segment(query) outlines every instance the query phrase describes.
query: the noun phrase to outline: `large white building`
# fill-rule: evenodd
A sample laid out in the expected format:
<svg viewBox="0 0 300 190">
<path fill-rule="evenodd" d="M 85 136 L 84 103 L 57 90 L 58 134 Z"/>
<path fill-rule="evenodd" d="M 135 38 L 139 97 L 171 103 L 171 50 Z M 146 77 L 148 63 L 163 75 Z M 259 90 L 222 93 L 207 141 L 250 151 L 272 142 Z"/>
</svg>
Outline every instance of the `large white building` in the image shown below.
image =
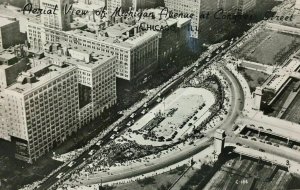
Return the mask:
<svg viewBox="0 0 300 190">
<path fill-rule="evenodd" d="M 12 141 L 16 146 L 16 158 L 29 162 L 32 162 L 47 152 L 56 145 L 64 141 L 66 137 L 77 131 L 79 127 L 79 122 L 78 113 L 79 109 L 78 98 L 78 83 L 77 70 L 76 66 L 60 67 L 53 65 L 41 65 L 24 73 L 18 78 L 18 82 L 3 90 L 4 108 L 4 130 L 0 132 L 7 135 L 4 139 Z"/>
<path fill-rule="evenodd" d="M 116 103 L 116 80 L 115 69 L 116 57 L 106 54 L 96 54 L 87 48 L 83 50 L 78 47 L 74 47 L 66 46 L 62 47 L 58 44 L 47 44 L 45 51 L 45 57 L 38 59 L 34 59 L 35 67 L 20 74 L 15 83 L 2 90 L 0 98 L 1 108 L 0 118 L 1 122 L 0 129 L 0 138 L 13 142 L 16 146 L 16 158 L 26 161 L 31 163 L 57 145 L 65 141 L 67 137 L 76 132 L 83 125 L 101 114 L 105 109 L 109 108 Z"/>
<path fill-rule="evenodd" d="M 53 27 L 46 27 L 50 25 L 44 23 L 45 19 L 40 19 L 32 20 L 28 22 L 28 41 L 30 44 L 32 50 L 37 51 L 43 51 L 44 44 L 51 43 L 65 43 L 72 44 L 86 48 L 90 48 L 97 52 L 105 52 L 117 57 L 116 72 L 118 78 L 124 79 L 129 81 L 140 76 L 155 65 L 158 63 L 159 40 L 160 34 L 155 31 L 140 31 L 133 18 L 125 20 L 122 18 L 111 18 L 111 20 L 105 21 L 99 21 L 95 22 L 93 18 L 89 17 L 89 18 L 80 19 L 78 18 L 76 22 L 71 25 L 75 27 L 69 30 L 65 31 L 66 26 L 61 25 Z M 83 30 L 83 28 L 87 26 L 87 29 Z M 83 27 L 76 27 L 79 25 Z"/>
</svg>

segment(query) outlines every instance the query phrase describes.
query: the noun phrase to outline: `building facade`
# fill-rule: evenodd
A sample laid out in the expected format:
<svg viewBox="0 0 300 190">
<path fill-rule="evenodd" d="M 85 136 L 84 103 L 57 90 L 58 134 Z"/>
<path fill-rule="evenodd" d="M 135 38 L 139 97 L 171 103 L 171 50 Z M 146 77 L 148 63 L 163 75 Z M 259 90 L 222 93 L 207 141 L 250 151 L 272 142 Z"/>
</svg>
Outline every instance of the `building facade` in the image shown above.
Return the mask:
<svg viewBox="0 0 300 190">
<path fill-rule="evenodd" d="M 116 23 L 116 21 L 106 21 L 106 25 L 104 22 L 104 28 L 100 29 L 96 33 L 83 30 L 78 30 L 62 31 L 44 27 L 44 26 L 35 22 L 29 22 L 28 27 L 28 41 L 30 44 L 32 49 L 39 51 L 43 49 L 44 44 L 49 43 L 67 43 L 77 45 L 86 48 L 90 48 L 96 51 L 110 54 L 117 57 L 116 72 L 118 78 L 130 81 L 135 78 L 136 78 L 144 73 L 152 67 L 157 64 L 158 60 L 159 46 L 159 33 L 155 31 L 142 31 L 138 30 L 137 26 L 133 24 L 129 25 L 125 23 Z"/>
<path fill-rule="evenodd" d="M 255 8 L 256 4 L 256 0 L 238 0 L 237 9 L 238 7 L 238 12 L 239 14 L 243 14 L 247 13 Z"/>
<path fill-rule="evenodd" d="M 24 52 L 23 47 L 24 46 L 20 45 L 6 50 L 0 52 L 0 90 L 5 88 L 16 82 L 16 79 L 20 72 L 25 71 L 28 67 L 27 62 L 28 64 L 28 60 L 24 57 Z"/>
<path fill-rule="evenodd" d="M 45 46 L 45 57 L 34 59 L 35 67 L 21 73 L 16 77 L 16 82 L 7 87 L 2 90 L 0 98 L 1 108 L 0 118 L 1 122 L 0 129 L 0 138 L 10 141 L 16 145 L 16 158 L 31 163 L 33 162 L 56 146 L 63 142 L 85 124 L 91 121 L 96 117 L 100 116 L 102 112 L 115 104 L 117 99 L 116 94 L 116 78 L 115 69 L 116 57 L 109 54 L 97 54 L 86 48 L 63 46 L 59 44 L 49 44 Z"/>
<path fill-rule="evenodd" d="M 9 136 L 4 139 L 8 139 L 16 145 L 16 158 L 31 163 L 57 145 L 63 142 L 72 132 L 76 132 L 79 127 L 78 110 L 78 80 L 76 67 L 72 66 L 65 68 L 60 68 L 56 66 L 48 66 L 44 65 L 22 74 L 18 79 L 18 82 L 3 90 L 5 117 L 6 131 Z"/>
<path fill-rule="evenodd" d="M 168 9 L 169 11 L 173 11 L 176 13 L 187 13 L 196 15 L 192 18 L 191 23 L 192 30 L 191 31 L 191 37 L 196 39 L 199 37 L 199 33 L 198 31 L 200 27 L 200 22 L 201 4 L 201 0 L 180 0 L 176 1 L 172 0 L 165 0 L 165 5 Z"/>
<path fill-rule="evenodd" d="M 16 18 L 7 17 L 3 16 L 0 15 L 0 51 L 4 49 L 8 48 L 17 44 L 20 40 L 20 28 L 19 21 L 16 20 Z"/>
</svg>

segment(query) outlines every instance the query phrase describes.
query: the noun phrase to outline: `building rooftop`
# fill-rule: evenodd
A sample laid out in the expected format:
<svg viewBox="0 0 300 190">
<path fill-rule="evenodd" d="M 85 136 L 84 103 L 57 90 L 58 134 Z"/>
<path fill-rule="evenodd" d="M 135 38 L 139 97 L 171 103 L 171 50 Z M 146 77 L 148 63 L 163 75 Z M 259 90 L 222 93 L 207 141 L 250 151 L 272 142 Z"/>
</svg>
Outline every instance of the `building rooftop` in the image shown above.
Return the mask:
<svg viewBox="0 0 300 190">
<path fill-rule="evenodd" d="M 138 25 L 133 22 L 131 23 L 127 20 L 123 22 L 123 20 L 118 23 L 112 22 L 105 24 L 105 23 L 110 21 L 102 21 L 104 20 L 94 22 L 89 19 L 89 21 L 82 19 L 80 19 L 77 17 L 75 22 L 72 25 L 73 30 L 65 31 L 66 35 L 80 36 L 81 39 L 84 38 L 91 40 L 95 40 L 100 41 L 109 45 L 114 45 L 118 47 L 130 49 L 135 47 L 146 41 L 150 38 L 154 36 L 159 34 L 158 32 L 149 30 L 145 31 L 137 32 L 137 29 Z M 88 24 L 92 25 L 93 23 L 96 25 L 104 25 L 105 27 L 100 29 L 100 27 L 98 32 L 91 30 L 82 29 L 84 25 L 88 25 Z M 33 23 L 40 25 L 40 21 L 32 19 L 29 21 Z M 130 38 L 127 34 L 127 31 L 131 33 Z M 131 24 L 127 24 L 128 21 Z"/>
<path fill-rule="evenodd" d="M 17 21 L 16 20 L 15 18 L 12 18 L 0 15 L 0 27 L 10 24 Z"/>
<path fill-rule="evenodd" d="M 25 94 L 36 88 L 40 87 L 51 82 L 55 79 L 68 73 L 76 69 L 76 67 L 71 65 L 69 65 L 64 67 L 60 67 L 53 65 L 43 64 L 29 70 L 25 73 L 23 73 L 16 79 L 20 82 L 15 83 L 4 90 L 13 91 L 21 94 Z M 35 81 L 33 82 L 28 82 L 22 83 L 21 81 L 28 77 L 32 75 L 35 75 Z"/>
<path fill-rule="evenodd" d="M 15 62 L 17 62 L 17 56 L 13 53 L 9 51 L 11 50 L 5 50 L 1 52 L 0 53 L 0 69 L 5 69 L 10 67 L 12 67 L 10 66 L 14 64 L 6 64 L 4 63 L 3 65 L 3 62 L 8 61 L 15 59 Z"/>
<path fill-rule="evenodd" d="M 16 55 L 8 52 L 1 52 L 0 55 L 0 61 L 4 61 L 9 60 L 16 58 Z"/>
<path fill-rule="evenodd" d="M 71 35 L 79 35 L 79 36 L 88 38 L 104 42 L 111 45 L 112 44 L 119 47 L 128 48 L 133 48 L 139 45 L 144 42 L 150 38 L 159 34 L 158 32 L 149 30 L 147 31 L 140 32 L 131 37 L 127 38 L 125 38 L 121 37 L 121 36 L 116 37 L 102 36 L 95 33 L 82 30 L 72 30 L 74 31 L 70 31 L 66 32 L 69 33 Z M 107 30 L 110 32 L 117 31 L 116 28 L 113 28 L 112 31 L 110 31 L 110 29 L 107 29 L 105 31 L 100 31 L 100 33 L 107 33 Z M 121 26 L 121 25 L 119 26 L 120 28 Z M 119 27 L 118 26 L 114 26 L 117 27 Z M 118 32 L 120 34 L 118 35 L 122 34 Z"/>
<path fill-rule="evenodd" d="M 102 2 L 100 0 L 98 5 L 94 4 L 86 4 L 82 2 L 73 3 L 73 5 L 74 9 L 83 10 L 89 10 L 87 11 L 92 12 L 94 10 L 98 10 L 105 7 L 105 2 Z"/>
<path fill-rule="evenodd" d="M 147 12 L 152 12 L 155 16 L 155 20 L 154 18 L 144 17 L 140 20 L 143 22 L 147 22 L 145 23 L 149 24 L 162 26 L 166 25 L 171 26 L 175 24 L 177 24 L 177 27 L 182 27 L 180 26 L 186 23 L 188 23 L 192 20 L 189 18 L 168 18 L 162 17 L 162 19 L 160 19 L 160 15 L 162 10 L 161 8 L 157 8 L 155 9 L 149 9 L 144 11 Z"/>
<path fill-rule="evenodd" d="M 62 63 L 63 62 L 68 64 L 72 64 L 72 65 L 84 67 L 88 69 L 92 69 L 96 68 L 110 60 L 114 58 L 115 57 L 110 54 L 106 53 L 101 53 L 97 52 L 97 53 L 91 48 L 78 46 L 73 44 L 67 44 L 61 49 L 66 49 L 68 52 L 68 56 L 63 54 L 62 52 L 61 54 L 55 53 L 45 53 L 45 58 L 43 59 L 47 59 L 50 60 L 45 62 L 50 62 L 51 58 L 52 60 Z"/>
</svg>

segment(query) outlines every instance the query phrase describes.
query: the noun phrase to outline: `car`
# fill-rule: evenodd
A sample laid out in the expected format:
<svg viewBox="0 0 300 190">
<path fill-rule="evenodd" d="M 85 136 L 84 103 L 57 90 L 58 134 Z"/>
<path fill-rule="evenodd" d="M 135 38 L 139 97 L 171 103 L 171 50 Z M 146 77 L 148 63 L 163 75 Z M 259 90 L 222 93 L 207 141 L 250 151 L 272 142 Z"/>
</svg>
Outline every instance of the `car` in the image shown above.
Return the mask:
<svg viewBox="0 0 300 190">
<path fill-rule="evenodd" d="M 134 118 L 136 115 L 134 112 L 130 117 L 130 118 Z"/>
<path fill-rule="evenodd" d="M 100 139 L 96 144 L 98 146 L 100 146 L 102 142 L 101 141 Z"/>
<path fill-rule="evenodd" d="M 157 100 L 158 103 L 162 101 L 161 97 L 160 99 L 159 97 Z"/>
<path fill-rule="evenodd" d="M 250 140 L 257 141 L 257 139 L 253 137 L 254 138 L 250 138 L 252 139 Z"/>
<path fill-rule="evenodd" d="M 233 131 L 237 130 L 239 126 L 237 125 L 235 125 L 232 130 Z"/>
<path fill-rule="evenodd" d="M 147 109 L 143 109 L 145 110 L 142 110 L 141 114 L 143 114 L 143 115 L 147 113 Z"/>
<path fill-rule="evenodd" d="M 119 129 L 119 127 L 115 127 L 113 131 L 117 133 Z"/>
<path fill-rule="evenodd" d="M 240 143 L 236 143 L 237 146 L 242 146 L 242 144 Z"/>
<path fill-rule="evenodd" d="M 128 127 L 132 125 L 131 121 L 130 120 L 127 124 Z"/>
<path fill-rule="evenodd" d="M 268 141 L 268 142 L 265 143 L 271 145 L 272 145 L 272 143 Z"/>
<path fill-rule="evenodd" d="M 261 149 L 258 150 L 261 152 L 265 152 L 265 150 Z"/>
<path fill-rule="evenodd" d="M 116 134 L 114 134 L 109 138 L 112 140 L 114 140 L 116 138 Z"/>
<path fill-rule="evenodd" d="M 63 175 L 63 173 L 59 173 L 56 177 L 56 178 L 61 179 Z"/>
<path fill-rule="evenodd" d="M 279 147 L 279 145 L 277 144 L 273 144 L 275 147 Z"/>
<path fill-rule="evenodd" d="M 266 130 L 272 132 L 272 130 L 270 129 L 268 129 Z"/>
<path fill-rule="evenodd" d="M 244 135 L 240 137 L 247 139 L 248 139 L 248 137 Z"/>
<path fill-rule="evenodd" d="M 72 167 L 75 163 L 76 162 L 72 161 L 68 164 L 68 167 Z"/>
<path fill-rule="evenodd" d="M 88 154 L 91 156 L 97 151 L 95 150 L 91 150 Z"/>
<path fill-rule="evenodd" d="M 249 148 L 249 146 L 247 145 L 243 145 L 244 148 Z"/>
</svg>

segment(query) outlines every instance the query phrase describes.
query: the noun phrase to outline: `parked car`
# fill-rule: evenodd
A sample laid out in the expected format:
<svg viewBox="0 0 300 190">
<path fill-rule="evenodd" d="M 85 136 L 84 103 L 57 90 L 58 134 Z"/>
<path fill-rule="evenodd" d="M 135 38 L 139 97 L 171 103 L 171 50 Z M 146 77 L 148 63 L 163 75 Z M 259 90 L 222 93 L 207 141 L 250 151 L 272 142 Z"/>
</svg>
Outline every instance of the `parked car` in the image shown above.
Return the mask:
<svg viewBox="0 0 300 190">
<path fill-rule="evenodd" d="M 97 151 L 95 150 L 91 150 L 88 154 L 91 156 Z"/>
<path fill-rule="evenodd" d="M 56 178 L 60 179 L 63 175 L 63 173 L 59 173 L 57 177 Z"/>
<path fill-rule="evenodd" d="M 68 164 L 68 167 L 72 167 L 75 163 L 76 162 L 72 161 Z"/>
</svg>

